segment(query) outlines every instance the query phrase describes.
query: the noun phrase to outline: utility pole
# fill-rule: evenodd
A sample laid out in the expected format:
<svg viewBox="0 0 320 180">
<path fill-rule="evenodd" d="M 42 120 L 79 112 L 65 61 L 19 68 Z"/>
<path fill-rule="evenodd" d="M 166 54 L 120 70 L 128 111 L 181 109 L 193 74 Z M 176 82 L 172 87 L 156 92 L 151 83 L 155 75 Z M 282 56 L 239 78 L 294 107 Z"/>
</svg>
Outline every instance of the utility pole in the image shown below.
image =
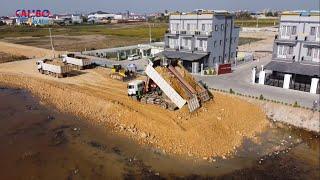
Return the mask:
<svg viewBox="0 0 320 180">
<path fill-rule="evenodd" d="M 53 58 L 55 58 L 55 51 L 53 45 L 53 41 L 52 37 L 51 28 L 49 28 L 50 39 L 51 43 L 52 52 L 53 54 Z"/>
<path fill-rule="evenodd" d="M 149 39 L 150 37 L 149 41 L 150 45 L 152 42 L 152 36 L 151 31 L 151 27 L 150 23 L 148 23 L 149 27 Z"/>
</svg>

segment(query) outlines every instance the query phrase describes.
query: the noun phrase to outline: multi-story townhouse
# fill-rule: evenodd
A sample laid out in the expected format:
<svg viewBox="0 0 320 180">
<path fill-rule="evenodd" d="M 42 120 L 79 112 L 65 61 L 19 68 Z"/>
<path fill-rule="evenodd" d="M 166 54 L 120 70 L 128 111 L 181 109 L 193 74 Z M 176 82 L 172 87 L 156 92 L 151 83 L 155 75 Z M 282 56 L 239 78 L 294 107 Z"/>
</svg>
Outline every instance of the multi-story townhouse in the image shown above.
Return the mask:
<svg viewBox="0 0 320 180">
<path fill-rule="evenodd" d="M 168 59 L 176 59 L 180 60 L 186 69 L 194 73 L 199 73 L 203 69 L 212 69 L 216 68 L 218 64 L 233 63 L 236 57 L 238 41 L 239 41 L 239 28 L 234 26 L 234 16 L 226 11 L 204 11 L 200 12 L 186 13 L 170 14 L 170 25 L 169 30 L 165 35 L 165 50 L 162 54 Z"/>
<path fill-rule="evenodd" d="M 279 34 L 275 36 L 272 61 L 266 65 L 266 69 L 271 70 L 272 74 L 266 78 L 266 84 L 278 86 L 288 89 L 293 89 L 315 93 L 319 93 L 320 56 L 320 13 L 315 11 L 307 12 L 300 12 L 296 11 L 292 12 L 283 12 L 280 18 Z"/>
</svg>

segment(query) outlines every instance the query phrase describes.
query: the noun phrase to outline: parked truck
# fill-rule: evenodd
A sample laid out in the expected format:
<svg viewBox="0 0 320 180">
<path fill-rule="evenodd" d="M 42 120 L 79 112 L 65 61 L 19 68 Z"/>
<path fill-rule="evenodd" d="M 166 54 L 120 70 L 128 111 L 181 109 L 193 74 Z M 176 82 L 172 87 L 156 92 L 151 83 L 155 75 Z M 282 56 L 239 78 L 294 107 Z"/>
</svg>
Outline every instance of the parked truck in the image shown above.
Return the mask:
<svg viewBox="0 0 320 180">
<path fill-rule="evenodd" d="M 71 68 L 71 67 L 65 64 L 59 59 L 51 59 L 53 60 L 47 59 L 43 59 L 45 60 L 40 60 L 36 62 L 37 68 L 40 73 L 53 76 L 59 78 L 64 77 L 70 73 L 72 69 Z"/>
<path fill-rule="evenodd" d="M 72 68 L 77 70 L 81 70 L 86 68 L 90 68 L 92 65 L 93 64 L 91 60 L 85 57 L 78 55 L 70 53 L 71 54 L 62 55 L 63 62 L 67 63 L 67 64 L 71 65 Z"/>
</svg>

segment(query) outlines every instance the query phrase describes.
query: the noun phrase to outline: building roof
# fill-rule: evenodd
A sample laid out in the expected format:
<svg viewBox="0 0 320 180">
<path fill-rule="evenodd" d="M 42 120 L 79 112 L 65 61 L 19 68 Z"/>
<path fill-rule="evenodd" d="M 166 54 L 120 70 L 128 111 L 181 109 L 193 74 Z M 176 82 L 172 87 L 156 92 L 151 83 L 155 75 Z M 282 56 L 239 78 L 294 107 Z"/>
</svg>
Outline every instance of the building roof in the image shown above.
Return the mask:
<svg viewBox="0 0 320 180">
<path fill-rule="evenodd" d="M 159 54 L 160 57 L 162 55 L 169 59 L 180 59 L 186 61 L 194 61 L 199 60 L 207 56 L 208 54 L 209 53 L 203 54 L 189 53 L 185 52 L 173 51 L 164 51 L 160 53 Z"/>
<path fill-rule="evenodd" d="M 220 15 L 229 16 L 233 16 L 233 14 L 225 10 L 204 10 L 200 12 L 193 11 L 191 12 L 176 12 L 169 14 L 172 15 L 183 15 L 181 16 L 186 15 L 207 15 L 205 14 L 214 15 Z"/>
<path fill-rule="evenodd" d="M 296 62 L 286 62 L 272 61 L 266 65 L 265 68 L 266 69 L 279 72 L 294 74 L 297 74 L 311 76 L 316 76 L 320 77 L 320 66 L 315 64 L 304 64 Z"/>
</svg>

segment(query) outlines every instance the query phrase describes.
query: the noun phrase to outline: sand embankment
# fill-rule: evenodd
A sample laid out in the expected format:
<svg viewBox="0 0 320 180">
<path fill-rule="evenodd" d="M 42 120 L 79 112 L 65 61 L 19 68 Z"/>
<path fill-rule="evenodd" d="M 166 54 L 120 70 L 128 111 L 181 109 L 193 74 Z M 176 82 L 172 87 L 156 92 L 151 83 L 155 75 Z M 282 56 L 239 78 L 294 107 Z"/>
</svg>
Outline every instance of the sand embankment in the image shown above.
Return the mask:
<svg viewBox="0 0 320 180">
<path fill-rule="evenodd" d="M 266 117 L 262 110 L 257 106 L 235 97 L 216 93 L 214 101 L 205 104 L 201 109 L 194 113 L 190 114 L 187 107 L 174 112 L 165 110 L 157 106 L 149 105 L 145 105 L 130 99 L 127 95 L 127 90 L 126 83 L 120 82 L 109 78 L 107 69 L 98 68 L 84 71 L 81 75 L 59 79 L 44 75 L 37 72 L 35 65 L 35 60 L 28 60 L 24 61 L 0 64 L 0 86 L 6 86 L 24 88 L 30 90 L 32 94 L 38 97 L 42 103 L 52 105 L 62 112 L 70 113 L 86 119 L 97 126 L 104 126 L 109 130 L 122 134 L 135 140 L 142 144 L 147 144 L 171 154 L 186 155 L 197 157 L 226 156 L 232 154 L 236 148 L 242 144 L 244 137 L 255 138 L 256 134 L 264 130 L 267 123 Z"/>
</svg>

